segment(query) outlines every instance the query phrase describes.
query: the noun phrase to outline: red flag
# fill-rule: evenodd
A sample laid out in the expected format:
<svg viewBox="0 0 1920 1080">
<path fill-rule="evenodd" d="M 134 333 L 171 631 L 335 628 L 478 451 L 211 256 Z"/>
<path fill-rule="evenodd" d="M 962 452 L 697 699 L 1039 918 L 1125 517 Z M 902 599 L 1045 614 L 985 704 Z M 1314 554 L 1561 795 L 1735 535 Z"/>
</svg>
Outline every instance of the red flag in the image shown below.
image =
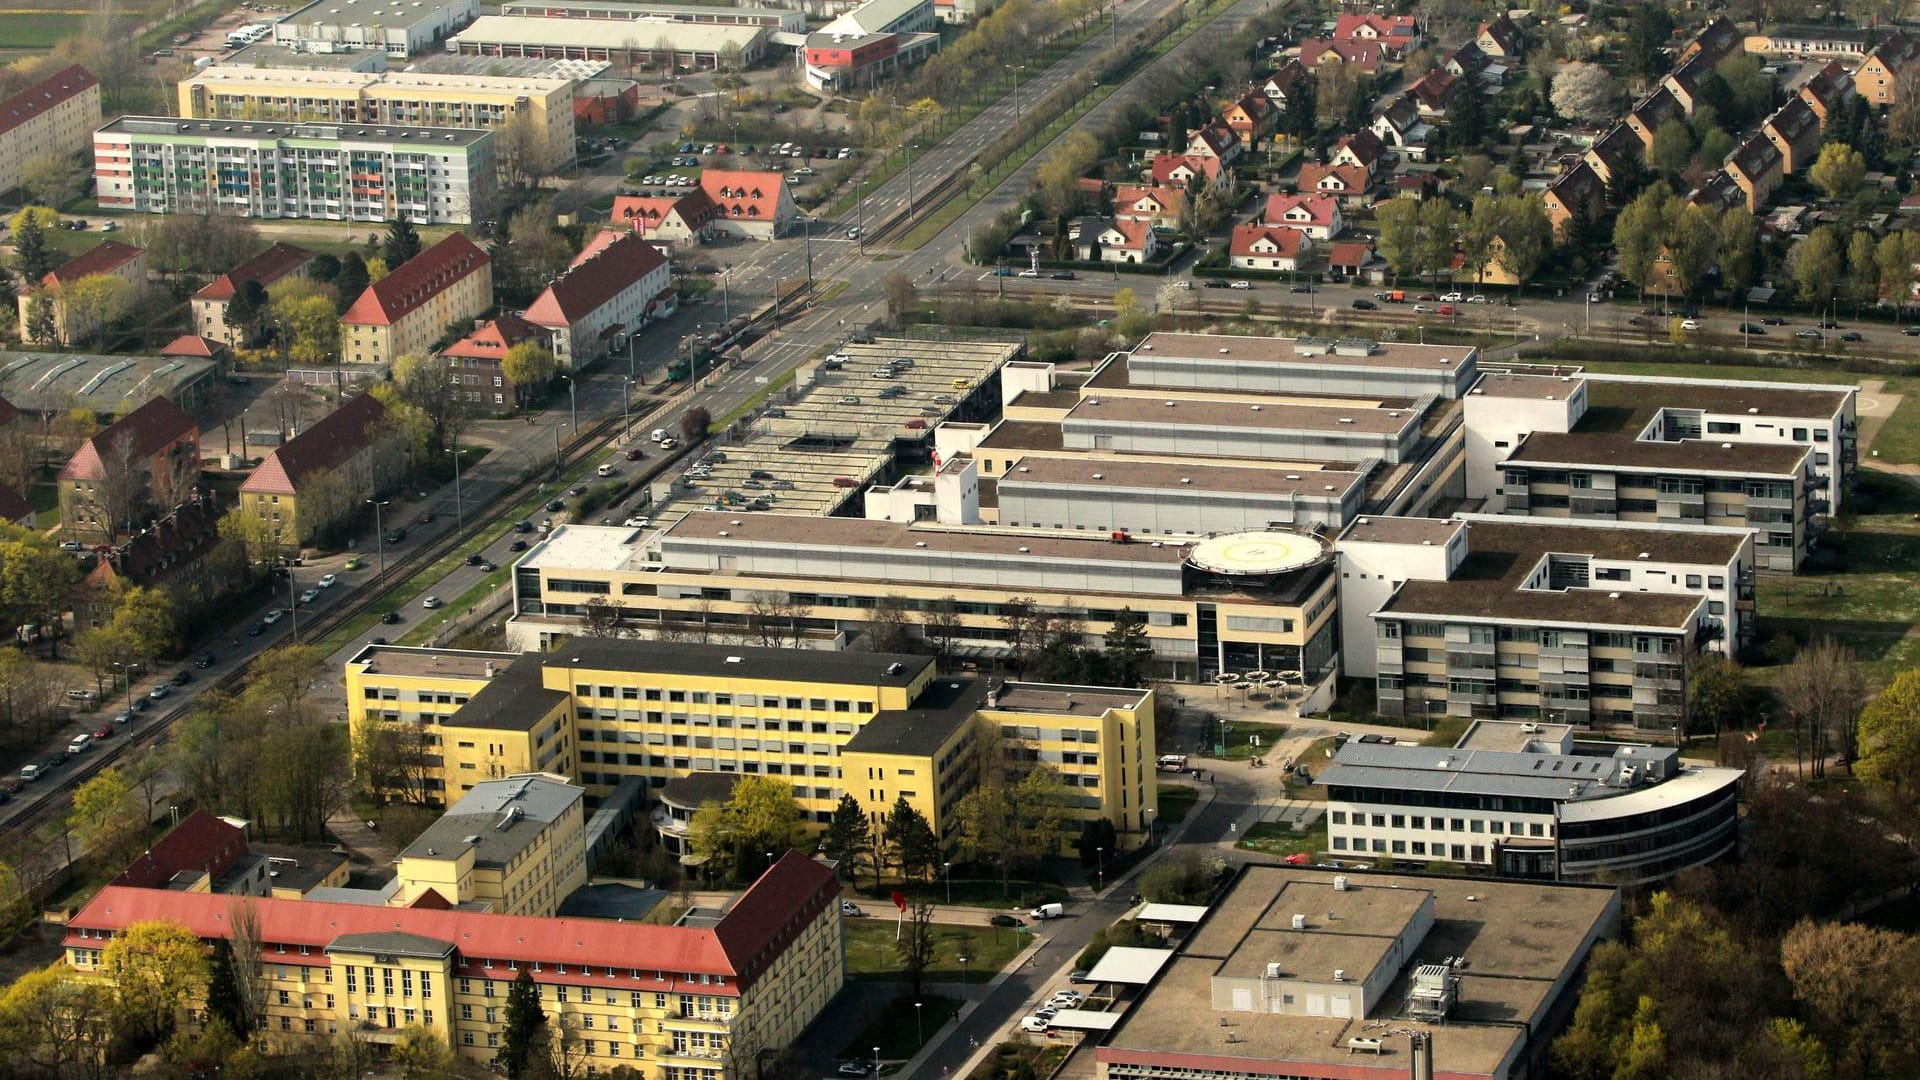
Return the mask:
<svg viewBox="0 0 1920 1080">
<path fill-rule="evenodd" d="M 908 900 L 904 892 L 897 890 L 891 891 L 891 899 L 894 905 L 903 913 L 907 910 Z"/>
</svg>

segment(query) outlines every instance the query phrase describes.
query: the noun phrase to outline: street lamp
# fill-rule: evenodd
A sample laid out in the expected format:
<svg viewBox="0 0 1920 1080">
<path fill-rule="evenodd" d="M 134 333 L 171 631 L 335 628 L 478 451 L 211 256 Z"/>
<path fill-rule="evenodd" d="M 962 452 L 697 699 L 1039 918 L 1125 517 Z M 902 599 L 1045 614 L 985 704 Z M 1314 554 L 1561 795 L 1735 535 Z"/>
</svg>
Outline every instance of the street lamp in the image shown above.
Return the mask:
<svg viewBox="0 0 1920 1080">
<path fill-rule="evenodd" d="M 908 182 L 909 192 L 908 221 L 912 221 L 915 211 L 915 196 L 913 183 L 912 160 L 912 153 L 919 148 L 917 144 L 908 144 L 906 148 L 908 155 L 908 163 L 904 171 Z"/>
<path fill-rule="evenodd" d="M 1016 113 L 1016 124 L 1021 121 L 1021 107 L 1019 93 L 1019 73 L 1026 65 L 1002 65 L 1013 74 L 1013 97 Z"/>
<path fill-rule="evenodd" d="M 1097 869 L 1097 890 L 1104 887 L 1104 847 L 1096 847 Z"/>
<path fill-rule="evenodd" d="M 916 1031 L 917 1037 L 916 1041 L 918 1045 L 924 1046 L 924 1030 L 922 1020 L 922 1002 L 917 1001 L 914 1003 L 916 1020 Z"/>
<path fill-rule="evenodd" d="M 951 877 L 950 879 L 951 861 L 943 862 L 943 874 L 945 878 L 946 892 L 946 902 L 950 907 L 952 903 L 951 896 Z"/>
<path fill-rule="evenodd" d="M 382 512 L 382 508 L 389 504 L 389 500 L 377 500 L 369 498 L 365 501 L 376 509 L 376 546 L 378 565 L 378 576 L 380 580 L 384 581 L 384 530 Z"/>
<path fill-rule="evenodd" d="M 1146 823 L 1149 836 L 1150 843 L 1155 835 L 1155 823 L 1154 819 L 1156 812 L 1156 808 L 1147 808 L 1145 812 Z"/>
<path fill-rule="evenodd" d="M 631 436 L 629 411 L 631 390 L 634 380 L 630 373 L 623 382 L 623 414 L 622 437 L 623 441 Z"/>
<path fill-rule="evenodd" d="M 126 696 L 127 710 L 130 715 L 132 710 L 131 687 L 132 672 L 131 664 L 112 662 L 112 666 L 122 672 L 123 686 Z"/>
<path fill-rule="evenodd" d="M 289 612 L 291 620 L 291 627 L 292 641 L 297 644 L 299 640 L 298 631 L 298 620 L 296 586 L 296 579 L 293 569 L 290 565 L 287 569 L 287 578 L 289 589 Z"/>
<path fill-rule="evenodd" d="M 876 1077 L 880 1074 L 880 1047 L 876 1046 L 873 1049 L 873 1057 L 874 1067 L 873 1071 Z"/>
</svg>

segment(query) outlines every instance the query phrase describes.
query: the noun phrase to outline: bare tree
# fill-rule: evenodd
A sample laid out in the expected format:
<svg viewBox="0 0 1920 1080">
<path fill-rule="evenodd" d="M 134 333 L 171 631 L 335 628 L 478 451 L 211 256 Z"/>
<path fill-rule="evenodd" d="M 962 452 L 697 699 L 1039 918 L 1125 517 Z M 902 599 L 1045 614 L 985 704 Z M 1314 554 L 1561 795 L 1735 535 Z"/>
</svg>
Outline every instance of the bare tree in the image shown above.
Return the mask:
<svg viewBox="0 0 1920 1080">
<path fill-rule="evenodd" d="M 581 629 L 582 636 L 593 638 L 614 638 L 623 636 L 621 624 L 624 617 L 624 604 L 617 600 L 609 600 L 596 596 L 588 599 Z"/>
<path fill-rule="evenodd" d="M 135 515 L 147 495 L 148 478 L 144 473 L 137 446 L 131 432 L 124 432 L 99 446 L 100 472 L 92 486 L 79 501 L 84 513 L 99 529 L 108 543 L 122 530 L 132 531 Z"/>
<path fill-rule="evenodd" d="M 262 960 L 262 942 L 258 910 L 245 898 L 236 898 L 229 908 L 229 937 L 230 959 L 238 1006 L 245 1022 L 244 1030 L 251 1032 L 256 1029 L 266 998 Z"/>
<path fill-rule="evenodd" d="M 886 594 L 877 598 L 872 606 L 866 628 L 865 647 L 868 651 L 886 653 L 905 652 L 910 647 L 911 637 L 905 602 L 898 595 Z"/>
<path fill-rule="evenodd" d="M 1801 648 L 1785 671 L 1777 688 L 1794 728 L 1797 768 L 1804 748 L 1811 755 L 1814 777 L 1823 776 L 1826 756 L 1835 749 L 1850 763 L 1858 757 L 1858 718 L 1867 696 L 1852 649 L 1824 636 Z"/>
<path fill-rule="evenodd" d="M 788 594 L 769 592 L 753 593 L 748 612 L 749 628 L 756 635 L 761 646 L 775 648 L 789 647 L 798 644 L 800 633 L 799 620 L 806 611 L 804 606 L 793 601 Z"/>
<path fill-rule="evenodd" d="M 921 632 L 941 667 L 945 667 L 953 661 L 965 629 L 958 612 L 956 600 L 951 596 L 940 599 L 929 606 L 922 619 Z"/>
</svg>

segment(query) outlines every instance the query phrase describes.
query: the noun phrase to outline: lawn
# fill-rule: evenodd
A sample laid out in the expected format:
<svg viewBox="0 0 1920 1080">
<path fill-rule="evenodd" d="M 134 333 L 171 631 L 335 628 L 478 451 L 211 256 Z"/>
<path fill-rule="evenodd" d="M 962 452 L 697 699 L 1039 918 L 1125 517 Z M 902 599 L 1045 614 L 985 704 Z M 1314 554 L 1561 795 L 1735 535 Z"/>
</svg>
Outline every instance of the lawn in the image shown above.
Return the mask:
<svg viewBox="0 0 1920 1080">
<path fill-rule="evenodd" d="M 1303 854 L 1316 858 L 1328 848 L 1327 826 L 1323 817 L 1306 833 L 1295 832 L 1289 825 L 1264 821 L 1251 826 L 1236 845 L 1240 849 L 1278 857 Z"/>
<path fill-rule="evenodd" d="M 1217 742 L 1224 743 L 1224 752 L 1220 755 L 1223 760 L 1245 760 L 1266 755 L 1285 734 L 1287 730 L 1286 725 L 1261 723 L 1237 720 L 1223 724 L 1223 732 L 1216 737 Z"/>
<path fill-rule="evenodd" d="M 11 49 L 43 49 L 51 47 L 61 39 L 78 35 L 84 28 L 87 18 L 86 13 L 81 11 L 29 11 L 15 10 L 0 14 L 0 43 Z"/>
<path fill-rule="evenodd" d="M 996 908 L 1029 907 L 1045 902 L 1060 901 L 1066 898 L 1066 889 L 1057 883 L 1018 878 L 1011 879 L 1004 884 L 996 877 L 953 876 L 950 880 L 938 876 L 930 883 L 912 882 L 901 884 L 893 879 L 876 886 L 870 880 L 854 887 L 864 898 L 886 900 L 894 889 L 902 889 L 912 898 L 923 898 L 936 905 L 951 904 Z"/>
<path fill-rule="evenodd" d="M 926 974 L 927 982 L 986 982 L 1010 961 L 1027 942 L 1028 934 L 1007 928 L 934 923 L 935 956 Z M 895 944 L 898 921 L 891 918 L 845 919 L 845 948 L 848 977 L 889 982 L 902 978 Z M 968 963 L 959 962 L 964 955 Z"/>
<path fill-rule="evenodd" d="M 1198 789 L 1190 784 L 1162 784 L 1157 789 L 1158 810 L 1154 820 L 1157 826 L 1162 828 L 1174 826 L 1183 821 L 1198 801 Z"/>
<path fill-rule="evenodd" d="M 842 1049 L 840 1056 L 848 1060 L 862 1060 L 871 1065 L 876 1051 L 884 1067 L 889 1061 L 897 1064 L 912 1058 L 927 1037 L 934 1037 L 958 1013 L 961 1003 L 955 999 L 929 994 L 915 1001 L 903 993 L 888 1004 L 879 1017 Z"/>
</svg>

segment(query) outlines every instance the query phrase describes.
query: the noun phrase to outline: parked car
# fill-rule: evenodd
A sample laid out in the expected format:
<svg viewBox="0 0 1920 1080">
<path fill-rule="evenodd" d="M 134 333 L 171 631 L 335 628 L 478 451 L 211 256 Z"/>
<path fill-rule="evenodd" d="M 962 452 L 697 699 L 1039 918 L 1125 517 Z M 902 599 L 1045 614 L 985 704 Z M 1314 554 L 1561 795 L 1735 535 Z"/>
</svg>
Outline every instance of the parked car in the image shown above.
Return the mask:
<svg viewBox="0 0 1920 1080">
<path fill-rule="evenodd" d="M 170 684 L 176 687 L 181 687 L 189 684 L 193 681 L 194 677 L 191 671 L 187 669 L 181 669 L 173 674 L 169 680 Z"/>
<path fill-rule="evenodd" d="M 266 613 L 261 620 L 264 625 L 270 626 L 275 624 L 285 617 L 286 611 L 282 609 L 275 608 Z"/>
<path fill-rule="evenodd" d="M 1452 291 L 1440 296 L 1439 301 L 1446 303 L 1461 303 L 1464 299 L 1464 295 L 1458 291 Z"/>
<path fill-rule="evenodd" d="M 1230 287 L 1227 282 L 1217 279 L 1207 279 L 1202 282 L 1203 288 L 1214 289 L 1222 289 Z"/>
<path fill-rule="evenodd" d="M 1229 288 L 1236 290 L 1250 290 L 1252 286 L 1250 281 L 1246 280 L 1235 280 L 1230 283 Z"/>
<path fill-rule="evenodd" d="M 1377 310 L 1378 305 L 1373 301 L 1362 298 L 1357 298 L 1352 301 L 1351 305 L 1354 309 L 1361 310 Z"/>
<path fill-rule="evenodd" d="M 1810 339 L 1818 339 L 1824 336 L 1820 330 L 1809 328 L 1796 331 L 1795 338 Z"/>
<path fill-rule="evenodd" d="M 1763 326 L 1749 323 L 1742 323 L 1739 327 L 1739 331 L 1744 334 L 1764 336 L 1767 332 Z"/>
<path fill-rule="evenodd" d="M 407 535 L 407 530 L 403 527 L 399 528 L 395 528 L 386 535 L 385 542 L 389 544 L 397 544 L 403 542 Z"/>
<path fill-rule="evenodd" d="M 1048 275 L 1050 279 L 1057 280 L 1074 280 L 1076 276 L 1074 272 L 1070 270 L 1057 270 Z"/>
<path fill-rule="evenodd" d="M 320 595 L 320 591 L 316 588 L 310 588 L 305 590 L 299 595 L 298 602 L 303 605 L 310 604 L 316 600 Z"/>
<path fill-rule="evenodd" d="M 1849 331 L 1839 335 L 1839 340 L 1843 342 L 1861 342 L 1865 340 L 1861 333 Z"/>
<path fill-rule="evenodd" d="M 170 695 L 172 688 L 169 684 L 163 683 L 151 689 L 147 695 L 150 700 L 161 700 Z"/>
<path fill-rule="evenodd" d="M 1764 325 L 1773 326 L 1784 326 L 1788 325 L 1785 319 L 1780 317 L 1764 317 L 1761 321 Z"/>
<path fill-rule="evenodd" d="M 1024 922 L 1017 917 L 1005 914 L 995 914 L 990 919 L 990 925 L 997 927 L 1004 927 L 1011 928 L 1025 926 Z"/>
</svg>

